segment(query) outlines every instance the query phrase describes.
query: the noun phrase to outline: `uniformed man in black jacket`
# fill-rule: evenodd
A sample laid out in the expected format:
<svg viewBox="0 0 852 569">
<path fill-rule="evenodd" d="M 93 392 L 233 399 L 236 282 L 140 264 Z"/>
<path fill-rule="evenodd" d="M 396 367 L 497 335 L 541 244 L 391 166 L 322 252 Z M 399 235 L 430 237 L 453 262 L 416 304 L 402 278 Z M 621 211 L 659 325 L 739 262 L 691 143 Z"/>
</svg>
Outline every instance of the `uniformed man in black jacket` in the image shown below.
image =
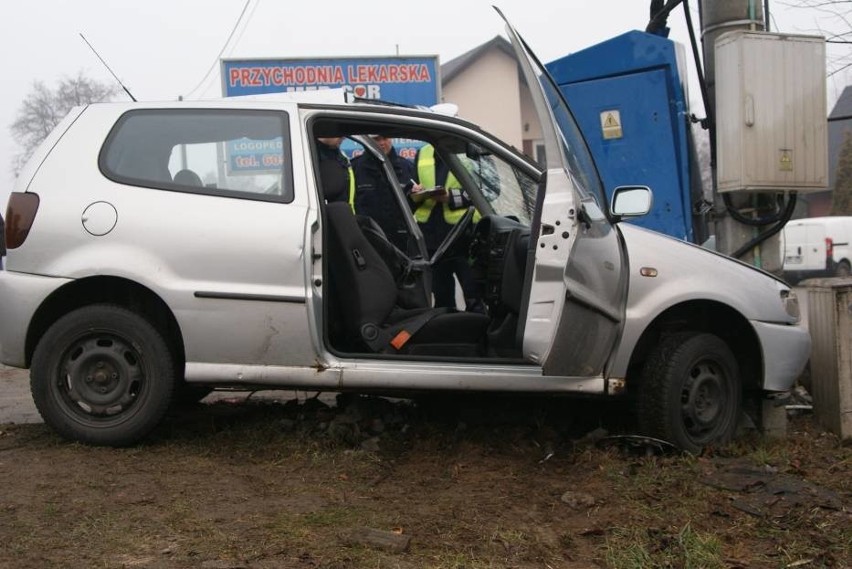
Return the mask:
<svg viewBox="0 0 852 569">
<path fill-rule="evenodd" d="M 326 202 L 347 202 L 354 205 L 354 179 L 348 159 L 340 150 L 343 137 L 323 138 L 317 137 L 317 150 L 319 161 L 319 173 L 322 195 Z"/>
<path fill-rule="evenodd" d="M 359 215 L 365 215 L 374 219 L 382 229 L 390 241 L 403 252 L 408 252 L 408 229 L 402 217 L 409 212 L 402 212 L 389 181 L 382 171 L 382 164 L 371 154 L 366 152 L 351 161 L 356 184 L 355 197 L 355 212 Z M 392 143 L 392 139 L 384 134 L 370 136 L 382 151 L 394 170 L 397 180 L 402 184 L 407 197 L 412 188 L 415 172 L 413 163 L 398 155 Z"/>
</svg>

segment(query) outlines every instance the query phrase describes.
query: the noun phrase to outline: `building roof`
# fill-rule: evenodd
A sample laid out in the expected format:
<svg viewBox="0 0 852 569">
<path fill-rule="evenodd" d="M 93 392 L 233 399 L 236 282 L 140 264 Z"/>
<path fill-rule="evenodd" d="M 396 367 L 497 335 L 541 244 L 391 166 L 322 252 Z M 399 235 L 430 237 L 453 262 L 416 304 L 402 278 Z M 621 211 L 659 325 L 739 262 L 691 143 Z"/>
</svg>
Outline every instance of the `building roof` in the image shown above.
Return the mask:
<svg viewBox="0 0 852 569">
<path fill-rule="evenodd" d="M 845 118 L 852 118 L 852 86 L 846 86 L 837 101 L 828 118 L 830 120 L 841 120 Z"/>
<path fill-rule="evenodd" d="M 492 48 L 499 49 L 514 59 L 517 59 L 513 48 L 508 40 L 498 34 L 490 40 L 447 62 L 441 66 L 441 77 L 442 83 L 447 83 L 461 73 Z"/>
</svg>

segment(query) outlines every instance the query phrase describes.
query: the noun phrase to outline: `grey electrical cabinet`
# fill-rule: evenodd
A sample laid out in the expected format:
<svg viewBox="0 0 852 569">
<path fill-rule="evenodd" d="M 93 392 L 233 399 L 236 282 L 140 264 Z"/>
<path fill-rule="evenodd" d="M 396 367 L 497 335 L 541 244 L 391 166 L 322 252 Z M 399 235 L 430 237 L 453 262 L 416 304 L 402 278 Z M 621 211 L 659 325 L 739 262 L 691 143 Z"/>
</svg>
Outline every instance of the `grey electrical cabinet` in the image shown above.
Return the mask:
<svg viewBox="0 0 852 569">
<path fill-rule="evenodd" d="M 823 37 L 744 31 L 735 31 L 720 36 L 715 44 L 717 171 L 717 183 L 719 192 L 740 191 L 787 191 L 808 192 L 825 190 L 828 184 L 827 113 L 825 67 L 825 42 Z"/>
</svg>

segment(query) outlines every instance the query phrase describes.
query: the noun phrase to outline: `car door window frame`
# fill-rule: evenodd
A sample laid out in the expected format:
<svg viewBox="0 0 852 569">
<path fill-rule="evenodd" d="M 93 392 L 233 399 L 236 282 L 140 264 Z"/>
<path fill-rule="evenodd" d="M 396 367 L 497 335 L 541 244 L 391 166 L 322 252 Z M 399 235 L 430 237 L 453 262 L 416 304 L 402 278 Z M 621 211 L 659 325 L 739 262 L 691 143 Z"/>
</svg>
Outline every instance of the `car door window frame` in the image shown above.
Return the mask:
<svg viewBox="0 0 852 569">
<path fill-rule="evenodd" d="M 304 118 L 309 140 L 315 140 L 316 122 L 364 123 L 366 130 L 378 130 L 390 128 L 409 129 L 414 133 L 419 132 L 451 135 L 482 146 L 514 167 L 520 172 L 536 180 L 540 180 L 543 174 L 539 167 L 530 159 L 518 153 L 504 142 L 487 134 L 464 121 L 445 116 L 435 117 L 425 114 L 421 116 L 391 112 L 379 113 L 374 110 L 355 111 L 351 110 L 317 110 Z M 451 160 L 456 156 L 451 156 L 449 166 L 469 195 L 474 205 L 482 215 L 494 212 L 490 203 L 480 191 L 473 177 L 465 170 L 460 160 Z M 437 136 L 427 137 L 412 137 L 432 144 Z M 420 233 L 412 212 L 411 221 L 419 237 Z M 310 155 L 316 164 L 315 148 L 311 145 Z M 401 194 L 397 197 L 404 202 L 405 198 Z"/>
</svg>

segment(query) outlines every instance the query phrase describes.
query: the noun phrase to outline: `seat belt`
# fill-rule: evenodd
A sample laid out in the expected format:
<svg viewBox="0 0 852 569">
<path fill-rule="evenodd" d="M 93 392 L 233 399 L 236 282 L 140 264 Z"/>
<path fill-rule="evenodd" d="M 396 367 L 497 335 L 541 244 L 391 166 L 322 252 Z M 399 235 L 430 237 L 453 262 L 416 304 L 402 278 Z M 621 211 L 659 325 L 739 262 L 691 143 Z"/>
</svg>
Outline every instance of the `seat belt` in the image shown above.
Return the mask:
<svg viewBox="0 0 852 569">
<path fill-rule="evenodd" d="M 410 339 L 431 320 L 439 315 L 450 313 L 450 308 L 442 307 L 427 310 L 416 316 L 394 325 L 384 330 L 372 323 L 366 323 L 361 328 L 361 337 L 375 353 L 389 353 L 389 347 L 397 351 L 401 350 Z"/>
</svg>

